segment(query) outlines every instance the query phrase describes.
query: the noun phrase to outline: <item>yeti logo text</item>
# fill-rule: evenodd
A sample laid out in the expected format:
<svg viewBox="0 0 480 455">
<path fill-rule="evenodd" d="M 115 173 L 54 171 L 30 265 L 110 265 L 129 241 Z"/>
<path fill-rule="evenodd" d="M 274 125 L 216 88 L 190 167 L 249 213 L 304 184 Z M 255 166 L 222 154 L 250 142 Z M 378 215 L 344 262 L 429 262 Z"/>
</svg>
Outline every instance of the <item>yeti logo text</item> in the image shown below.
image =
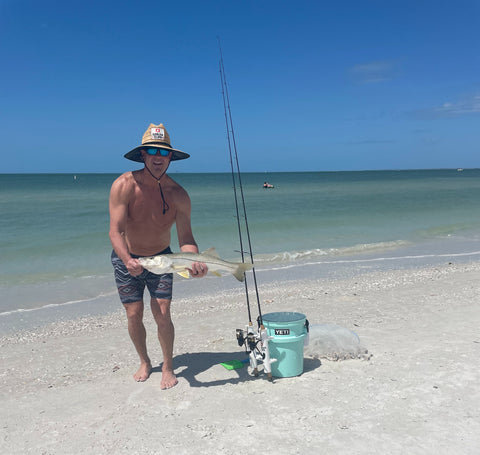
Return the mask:
<svg viewBox="0 0 480 455">
<path fill-rule="evenodd" d="M 275 335 L 290 335 L 290 329 L 275 329 Z"/>
<path fill-rule="evenodd" d="M 165 136 L 165 130 L 162 128 L 151 128 L 151 135 L 152 139 L 159 140 L 164 140 Z"/>
</svg>

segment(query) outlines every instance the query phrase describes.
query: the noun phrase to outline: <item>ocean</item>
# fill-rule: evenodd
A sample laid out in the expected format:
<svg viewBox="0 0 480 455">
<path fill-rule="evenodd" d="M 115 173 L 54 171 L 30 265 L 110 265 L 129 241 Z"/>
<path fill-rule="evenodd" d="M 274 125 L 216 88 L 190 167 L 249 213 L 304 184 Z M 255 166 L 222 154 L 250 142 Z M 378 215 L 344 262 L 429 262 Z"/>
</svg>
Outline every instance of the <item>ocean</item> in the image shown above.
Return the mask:
<svg viewBox="0 0 480 455">
<path fill-rule="evenodd" d="M 272 271 L 290 270 L 289 276 L 295 276 L 295 269 L 304 270 L 308 265 L 323 264 L 323 274 L 342 268 L 394 267 L 425 262 L 432 263 L 453 260 L 477 260 L 480 253 L 480 169 L 451 170 L 257 173 L 246 173 L 241 176 L 251 243 L 257 269 Z M 75 307 L 77 315 L 88 314 L 103 299 L 118 305 L 110 261 L 111 246 L 108 236 L 109 219 L 108 206 L 109 188 L 118 174 L 0 174 L 0 333 L 13 327 L 13 319 L 27 321 L 38 320 L 42 309 L 57 314 L 62 307 Z M 224 259 L 240 260 L 240 249 L 232 179 L 229 173 L 201 173 L 193 174 L 171 173 L 172 177 L 188 191 L 192 201 L 192 224 L 195 237 L 201 250 L 214 246 Z M 173 232 L 171 249 L 178 252 L 178 242 Z M 272 189 L 263 189 L 264 180 L 274 185 Z M 244 251 L 248 244 L 243 229 Z M 225 277 L 218 280 L 235 280 Z"/>
</svg>

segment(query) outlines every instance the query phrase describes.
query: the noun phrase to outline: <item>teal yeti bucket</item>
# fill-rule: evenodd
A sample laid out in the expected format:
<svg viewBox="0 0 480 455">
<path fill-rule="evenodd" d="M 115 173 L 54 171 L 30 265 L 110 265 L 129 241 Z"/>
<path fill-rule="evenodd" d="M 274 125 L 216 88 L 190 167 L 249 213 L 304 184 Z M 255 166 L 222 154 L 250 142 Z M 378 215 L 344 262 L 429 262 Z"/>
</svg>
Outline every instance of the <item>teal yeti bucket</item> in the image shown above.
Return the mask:
<svg viewBox="0 0 480 455">
<path fill-rule="evenodd" d="M 300 375 L 303 371 L 303 358 L 304 340 L 307 335 L 308 329 L 308 322 L 305 315 L 297 312 L 275 312 L 266 314 L 262 318 L 264 327 L 266 328 L 268 335 L 275 337 L 269 341 L 270 357 L 278 360 L 271 365 L 272 371 L 272 375 L 276 377 L 291 377 Z"/>
</svg>

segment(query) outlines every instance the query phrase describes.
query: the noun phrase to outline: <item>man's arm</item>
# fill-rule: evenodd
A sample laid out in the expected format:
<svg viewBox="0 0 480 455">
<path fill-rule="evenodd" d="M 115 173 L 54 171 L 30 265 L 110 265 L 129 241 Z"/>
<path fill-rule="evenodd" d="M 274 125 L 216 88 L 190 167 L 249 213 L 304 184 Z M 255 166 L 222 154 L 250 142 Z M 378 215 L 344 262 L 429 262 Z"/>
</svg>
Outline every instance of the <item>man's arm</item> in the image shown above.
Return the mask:
<svg viewBox="0 0 480 455">
<path fill-rule="evenodd" d="M 130 274 L 134 276 L 141 274 L 143 269 L 138 260 L 131 257 L 125 238 L 125 232 L 128 213 L 128 203 L 133 187 L 126 176 L 122 174 L 112 185 L 109 202 L 110 220 L 110 226 L 109 235 L 113 248 L 120 259 L 122 260 Z"/>
<path fill-rule="evenodd" d="M 179 194 L 176 217 L 176 225 L 179 244 L 182 252 L 186 252 L 199 253 L 198 247 L 193 235 L 191 225 L 191 202 L 189 196 L 183 188 Z M 194 277 L 202 277 L 206 275 L 208 271 L 207 264 L 197 262 L 193 263 L 189 274 Z"/>
</svg>

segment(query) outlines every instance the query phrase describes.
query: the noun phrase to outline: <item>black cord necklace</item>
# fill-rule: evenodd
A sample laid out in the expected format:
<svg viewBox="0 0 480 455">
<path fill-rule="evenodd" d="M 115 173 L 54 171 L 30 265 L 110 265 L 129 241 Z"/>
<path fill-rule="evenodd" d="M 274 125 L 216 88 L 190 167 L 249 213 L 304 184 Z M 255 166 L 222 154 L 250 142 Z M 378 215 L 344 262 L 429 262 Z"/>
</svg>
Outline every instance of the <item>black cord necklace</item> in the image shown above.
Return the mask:
<svg viewBox="0 0 480 455">
<path fill-rule="evenodd" d="M 144 162 L 146 168 L 150 174 L 157 182 L 159 186 L 160 193 L 162 198 L 163 206 L 163 215 L 169 210 L 169 206 L 165 200 L 160 180 L 166 172 L 167 168 L 164 172 L 159 178 L 155 177 L 155 176 L 150 170 Z"/>
</svg>

